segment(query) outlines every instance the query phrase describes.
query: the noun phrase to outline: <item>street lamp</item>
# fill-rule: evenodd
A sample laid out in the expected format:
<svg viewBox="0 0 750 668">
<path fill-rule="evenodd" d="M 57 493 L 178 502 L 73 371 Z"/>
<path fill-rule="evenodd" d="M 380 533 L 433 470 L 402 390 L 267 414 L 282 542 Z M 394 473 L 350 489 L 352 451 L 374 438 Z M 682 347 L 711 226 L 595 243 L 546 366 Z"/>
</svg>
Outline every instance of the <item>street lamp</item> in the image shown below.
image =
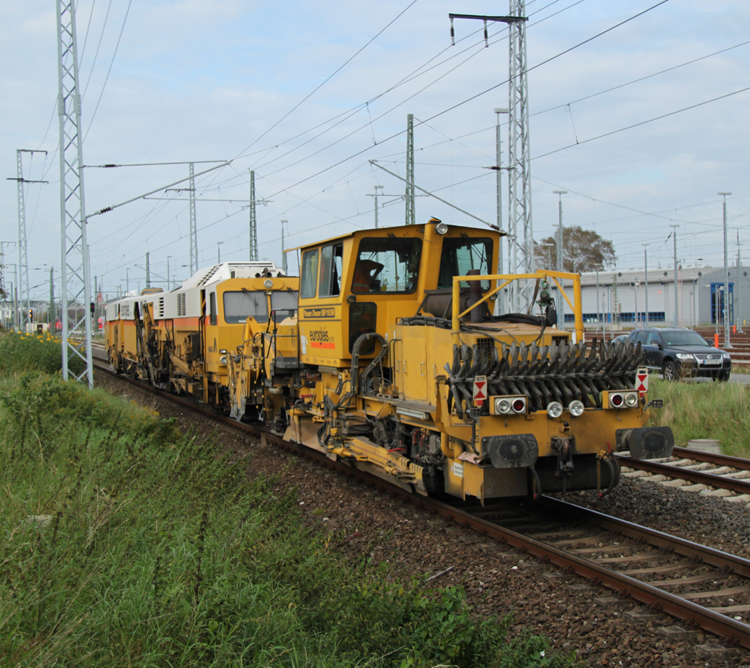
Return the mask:
<svg viewBox="0 0 750 668">
<path fill-rule="evenodd" d="M 723 239 L 724 261 L 724 297 L 723 302 L 724 330 L 724 348 L 731 349 L 730 334 L 729 301 L 729 284 L 727 244 L 727 219 L 726 196 L 733 194 L 729 192 L 719 192 L 718 195 L 723 197 Z"/>
<path fill-rule="evenodd" d="M 555 190 L 552 194 L 558 194 L 559 200 L 558 206 L 559 220 L 557 246 L 557 271 L 562 272 L 564 267 L 563 258 L 564 254 L 563 247 L 563 220 L 562 199 L 562 195 L 567 193 L 567 191 L 561 190 Z M 565 308 L 564 297 L 560 301 L 560 308 L 561 320 L 564 328 L 565 318 Z M 563 279 L 561 279 L 561 285 L 564 285 Z"/>
<path fill-rule="evenodd" d="M 634 289 L 635 297 L 635 320 L 634 320 L 636 330 L 638 327 L 639 320 L 638 303 L 638 288 L 641 282 L 637 279 L 634 279 L 634 283 L 630 286 Z"/>
<path fill-rule="evenodd" d="M 281 237 L 282 259 L 282 270 L 285 276 L 287 275 L 287 261 L 285 249 L 284 229 L 284 225 L 288 224 L 288 220 L 281 220 Z"/>
</svg>

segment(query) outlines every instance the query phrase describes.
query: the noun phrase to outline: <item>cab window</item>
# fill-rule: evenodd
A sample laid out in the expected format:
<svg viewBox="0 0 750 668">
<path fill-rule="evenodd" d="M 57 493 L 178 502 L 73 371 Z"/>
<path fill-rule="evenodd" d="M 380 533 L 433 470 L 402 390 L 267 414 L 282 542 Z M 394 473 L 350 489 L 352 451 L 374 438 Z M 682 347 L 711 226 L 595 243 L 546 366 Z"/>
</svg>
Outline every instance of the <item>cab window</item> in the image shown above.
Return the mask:
<svg viewBox="0 0 750 668">
<path fill-rule="evenodd" d="M 488 238 L 444 238 L 439 272 L 438 287 L 445 289 L 452 288 L 452 280 L 454 276 L 464 276 L 472 273 L 483 275 L 494 273 L 489 266 L 492 259 L 492 240 Z M 481 281 L 483 291 L 489 289 L 489 281 Z M 468 287 L 468 282 L 462 280 L 461 287 Z"/>
<path fill-rule="evenodd" d="M 288 317 L 292 316 L 297 310 L 297 291 L 289 290 L 287 291 L 275 291 L 271 293 L 271 306 L 274 322 L 279 322 Z"/>
<path fill-rule="evenodd" d="M 306 251 L 303 255 L 300 283 L 300 298 L 305 299 L 314 298 L 316 294 L 316 287 L 318 263 L 318 249 Z"/>
<path fill-rule="evenodd" d="M 226 323 L 244 323 L 248 317 L 253 317 L 256 322 L 263 323 L 267 322 L 268 318 L 268 313 L 266 296 L 264 291 L 253 291 L 244 290 L 240 291 L 228 291 L 223 293 L 224 318 Z"/>
<path fill-rule="evenodd" d="M 216 294 L 212 292 L 209 297 L 210 319 L 210 325 L 217 325 L 217 311 Z"/>
<path fill-rule="evenodd" d="M 318 293 L 319 298 L 337 296 L 340 294 L 340 285 L 342 269 L 343 248 L 343 244 L 335 244 L 326 246 L 321 249 L 320 262 L 320 277 Z"/>
<path fill-rule="evenodd" d="M 422 246 L 421 240 L 414 238 L 404 238 L 389 237 L 385 238 L 364 238 L 360 243 L 352 284 L 352 293 L 410 293 L 416 291 Z"/>
<path fill-rule="evenodd" d="M 632 339 L 632 343 L 636 344 L 639 343 L 642 345 L 646 344 L 647 332 L 643 331 L 638 331 L 631 335 Z"/>
</svg>

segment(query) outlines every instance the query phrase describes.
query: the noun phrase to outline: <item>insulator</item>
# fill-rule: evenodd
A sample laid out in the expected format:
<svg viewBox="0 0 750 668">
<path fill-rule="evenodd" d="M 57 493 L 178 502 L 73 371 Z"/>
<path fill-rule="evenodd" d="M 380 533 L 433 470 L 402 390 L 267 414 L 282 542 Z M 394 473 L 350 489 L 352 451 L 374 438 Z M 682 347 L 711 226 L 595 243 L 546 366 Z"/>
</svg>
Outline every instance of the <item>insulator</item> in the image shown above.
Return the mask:
<svg viewBox="0 0 750 668">
<path fill-rule="evenodd" d="M 450 31 L 451 35 L 452 45 L 455 45 L 455 34 L 454 29 L 453 18 L 450 19 L 451 22 L 451 26 Z"/>
<path fill-rule="evenodd" d="M 484 35 L 486 49 L 489 46 L 488 41 L 488 33 L 487 22 L 485 19 L 484 24 Z"/>
</svg>

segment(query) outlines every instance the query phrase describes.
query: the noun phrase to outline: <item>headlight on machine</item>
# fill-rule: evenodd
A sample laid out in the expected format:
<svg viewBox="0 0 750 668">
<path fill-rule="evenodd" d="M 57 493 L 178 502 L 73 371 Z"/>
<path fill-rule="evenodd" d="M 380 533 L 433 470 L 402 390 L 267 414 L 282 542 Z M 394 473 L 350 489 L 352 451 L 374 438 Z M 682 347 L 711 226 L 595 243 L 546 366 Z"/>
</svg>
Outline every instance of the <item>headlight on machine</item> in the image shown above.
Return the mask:
<svg viewBox="0 0 750 668">
<path fill-rule="evenodd" d="M 629 392 L 624 394 L 624 402 L 627 407 L 632 408 L 638 406 L 639 397 L 637 392 Z"/>
<path fill-rule="evenodd" d="M 498 414 L 508 414 L 511 410 L 511 403 L 509 399 L 500 398 L 495 400 L 495 412 Z"/>
<path fill-rule="evenodd" d="M 681 360 L 691 360 L 695 359 L 693 354 L 683 353 L 678 353 L 677 352 L 676 357 Z"/>
<path fill-rule="evenodd" d="M 500 397 L 494 397 L 493 402 L 494 414 L 501 415 L 524 414 L 527 410 L 527 397 L 523 396 L 502 396 Z"/>
<path fill-rule="evenodd" d="M 584 404 L 579 400 L 573 400 L 569 405 L 568 409 L 573 417 L 580 417 L 584 412 Z"/>
<path fill-rule="evenodd" d="M 563 406 L 558 402 L 552 402 L 548 403 L 547 410 L 548 417 L 554 419 L 559 418 L 562 414 L 563 410 Z"/>
</svg>

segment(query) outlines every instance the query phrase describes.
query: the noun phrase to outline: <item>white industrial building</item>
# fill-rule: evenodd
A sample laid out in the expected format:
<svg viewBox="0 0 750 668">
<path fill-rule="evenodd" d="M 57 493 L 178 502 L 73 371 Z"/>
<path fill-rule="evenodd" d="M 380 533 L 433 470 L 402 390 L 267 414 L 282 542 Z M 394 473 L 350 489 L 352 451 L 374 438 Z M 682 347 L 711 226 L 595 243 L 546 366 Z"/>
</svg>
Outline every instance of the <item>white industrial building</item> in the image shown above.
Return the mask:
<svg viewBox="0 0 750 668">
<path fill-rule="evenodd" d="M 674 269 L 649 268 L 647 277 L 644 269 L 627 271 L 613 270 L 581 274 L 583 319 L 588 328 L 602 322 L 615 329 L 649 325 L 674 325 L 675 300 L 677 304 L 677 325 L 688 327 L 717 324 L 717 311 L 719 325 L 724 325 L 724 267 L 678 267 L 676 301 Z M 741 268 L 739 282 L 737 266 L 729 268 L 729 325 L 743 323 L 750 318 L 750 269 Z M 566 303 L 565 308 L 565 325 L 569 327 L 573 322 L 573 315 Z M 565 284 L 566 292 L 572 301 L 572 281 Z"/>
</svg>

